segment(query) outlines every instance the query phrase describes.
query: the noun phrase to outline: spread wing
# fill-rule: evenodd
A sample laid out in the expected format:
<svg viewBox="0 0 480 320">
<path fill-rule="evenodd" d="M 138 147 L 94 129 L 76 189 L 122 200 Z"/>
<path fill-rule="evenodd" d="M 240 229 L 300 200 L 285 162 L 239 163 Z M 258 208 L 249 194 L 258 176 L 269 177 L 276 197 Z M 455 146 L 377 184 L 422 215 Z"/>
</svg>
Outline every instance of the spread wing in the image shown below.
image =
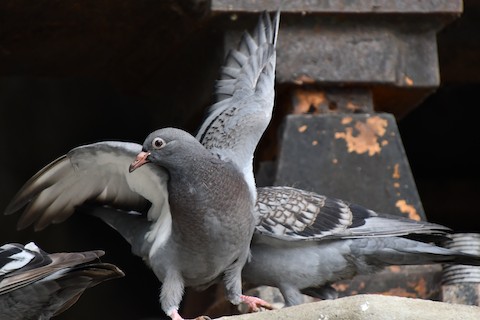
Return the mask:
<svg viewBox="0 0 480 320">
<path fill-rule="evenodd" d="M 11 214 L 25 207 L 22 215 L 18 223 L 18 228 L 23 229 L 34 223 L 36 230 L 40 230 L 52 223 L 58 223 L 63 221 L 75 211 L 76 207 L 86 203 L 92 203 L 131 210 L 142 211 L 148 210 L 148 218 L 159 223 L 166 219 L 170 219 L 170 214 L 168 206 L 168 196 L 166 184 L 167 174 L 158 167 L 148 164 L 129 174 L 128 169 L 130 164 L 141 149 L 140 145 L 133 143 L 108 141 L 77 147 L 46 166 L 29 180 L 25 184 L 14 197 L 6 209 L 5 214 Z"/>
</svg>

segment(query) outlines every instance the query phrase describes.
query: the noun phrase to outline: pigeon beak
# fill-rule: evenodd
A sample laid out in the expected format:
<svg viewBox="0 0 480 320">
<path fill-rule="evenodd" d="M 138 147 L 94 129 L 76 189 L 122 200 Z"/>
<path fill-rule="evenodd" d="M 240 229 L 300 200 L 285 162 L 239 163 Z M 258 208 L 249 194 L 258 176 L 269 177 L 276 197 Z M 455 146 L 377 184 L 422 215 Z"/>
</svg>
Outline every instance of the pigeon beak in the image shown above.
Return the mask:
<svg viewBox="0 0 480 320">
<path fill-rule="evenodd" d="M 150 162 L 147 158 L 150 154 L 150 152 L 145 152 L 141 151 L 137 156 L 135 160 L 129 167 L 129 171 L 130 173 L 137 169 L 143 165 L 149 162 Z"/>
</svg>

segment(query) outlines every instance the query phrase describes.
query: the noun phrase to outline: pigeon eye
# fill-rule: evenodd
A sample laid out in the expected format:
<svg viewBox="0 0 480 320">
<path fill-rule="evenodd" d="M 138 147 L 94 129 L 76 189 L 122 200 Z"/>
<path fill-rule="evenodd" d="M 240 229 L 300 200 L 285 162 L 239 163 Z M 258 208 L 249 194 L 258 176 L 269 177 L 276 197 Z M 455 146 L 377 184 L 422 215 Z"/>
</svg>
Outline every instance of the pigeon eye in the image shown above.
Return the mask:
<svg viewBox="0 0 480 320">
<path fill-rule="evenodd" d="M 154 149 L 158 149 L 162 148 L 165 144 L 165 142 L 162 138 L 158 137 L 156 138 L 152 141 L 152 146 Z"/>
</svg>

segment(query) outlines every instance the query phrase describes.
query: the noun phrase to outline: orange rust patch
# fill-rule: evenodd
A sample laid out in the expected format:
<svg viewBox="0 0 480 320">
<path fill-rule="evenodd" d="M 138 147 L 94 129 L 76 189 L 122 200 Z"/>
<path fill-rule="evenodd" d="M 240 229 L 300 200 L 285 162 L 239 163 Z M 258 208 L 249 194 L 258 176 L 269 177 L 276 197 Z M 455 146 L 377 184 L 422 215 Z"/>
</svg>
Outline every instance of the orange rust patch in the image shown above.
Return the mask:
<svg viewBox="0 0 480 320">
<path fill-rule="evenodd" d="M 360 109 L 360 107 L 355 104 L 351 102 L 347 102 L 346 107 L 349 111 L 354 112 Z"/>
<path fill-rule="evenodd" d="M 413 288 L 417 293 L 418 296 L 421 297 L 426 297 L 427 295 L 427 283 L 425 279 L 423 278 L 419 278 L 418 282 L 408 282 L 408 286 Z"/>
<path fill-rule="evenodd" d="M 415 208 L 411 205 L 407 204 L 405 200 L 398 200 L 395 205 L 399 208 L 402 213 L 406 213 L 410 219 L 416 220 L 417 221 L 421 220 Z"/>
<path fill-rule="evenodd" d="M 298 132 L 302 133 L 306 131 L 307 129 L 307 125 L 303 125 L 298 128 Z"/>
<path fill-rule="evenodd" d="M 313 146 L 315 146 L 319 143 L 318 142 L 317 140 L 313 140 L 312 143 Z"/>
<path fill-rule="evenodd" d="M 365 281 L 361 281 L 360 283 L 359 281 L 358 288 L 360 290 L 361 290 L 365 288 L 366 286 L 366 285 Z"/>
<path fill-rule="evenodd" d="M 295 93 L 296 102 L 294 107 L 293 114 L 303 114 L 312 113 L 311 109 L 314 108 L 315 112 L 312 112 L 317 114 L 321 104 L 326 101 L 325 93 L 317 91 L 312 91 L 297 89 Z"/>
<path fill-rule="evenodd" d="M 392 296 L 408 297 L 412 298 L 416 298 L 416 294 L 414 293 L 409 292 L 403 288 L 399 288 L 393 288 L 387 291 L 382 293 L 383 295 Z"/>
<path fill-rule="evenodd" d="M 357 121 L 354 126 L 354 128 L 350 127 L 346 127 L 344 132 L 339 132 L 335 133 L 335 139 L 342 139 L 346 140 L 348 152 L 355 152 L 359 154 L 368 153 L 369 157 L 381 152 L 381 147 L 378 141 L 379 137 L 384 135 L 388 124 L 387 120 L 383 119 L 377 115 L 373 117 L 369 118 L 364 122 Z M 341 123 L 345 125 L 351 123 L 346 121 L 346 118 L 343 118 Z M 354 129 L 359 133 L 354 136 Z"/>
<path fill-rule="evenodd" d="M 332 163 L 335 164 L 339 163 L 338 162 L 338 160 L 339 159 L 336 158 L 332 159 Z"/>
<path fill-rule="evenodd" d="M 398 266 L 389 266 L 388 269 L 393 273 L 399 273 L 401 272 L 401 268 Z"/>
<path fill-rule="evenodd" d="M 395 179 L 399 179 L 400 177 L 399 169 L 399 165 L 397 162 L 394 166 L 393 175 L 391 176 Z"/>
<path fill-rule="evenodd" d="M 344 117 L 343 119 L 342 117 L 341 124 L 346 125 L 352 122 L 353 120 L 353 118 L 351 117 Z"/>
<path fill-rule="evenodd" d="M 336 283 L 332 284 L 332 286 L 333 287 L 338 291 L 339 291 L 343 292 L 347 290 L 349 286 L 347 285 L 349 284 L 341 283 Z"/>
<path fill-rule="evenodd" d="M 381 143 L 382 147 L 388 145 L 389 144 L 388 140 L 382 140 Z"/>
<path fill-rule="evenodd" d="M 306 84 L 311 84 L 315 83 L 315 81 L 312 77 L 305 75 L 301 75 L 292 81 L 294 82 L 294 83 L 299 85 Z"/>
<path fill-rule="evenodd" d="M 396 188 L 399 188 L 400 187 L 400 183 L 396 182 L 392 185 Z"/>
<path fill-rule="evenodd" d="M 405 83 L 409 86 L 412 86 L 414 83 L 412 79 L 407 76 L 405 76 L 404 79 Z"/>
</svg>

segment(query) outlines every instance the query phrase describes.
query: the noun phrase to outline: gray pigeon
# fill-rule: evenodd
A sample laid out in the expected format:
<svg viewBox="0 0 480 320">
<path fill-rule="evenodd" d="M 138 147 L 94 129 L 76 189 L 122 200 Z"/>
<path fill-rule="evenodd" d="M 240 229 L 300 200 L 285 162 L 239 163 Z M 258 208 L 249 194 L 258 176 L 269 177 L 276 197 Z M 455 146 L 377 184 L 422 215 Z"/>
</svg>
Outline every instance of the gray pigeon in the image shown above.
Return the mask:
<svg viewBox="0 0 480 320">
<path fill-rule="evenodd" d="M 36 319 L 45 320 L 57 315 L 68 309 L 78 300 L 85 290 L 107 280 L 123 277 L 124 273 L 114 265 L 100 262 L 98 258 L 104 255 L 104 251 L 69 252 L 48 254 L 31 242 L 24 246 L 16 243 L 6 244 L 0 247 L 0 320 L 31 320 Z"/>
<path fill-rule="evenodd" d="M 243 271 L 243 279 L 251 286 L 267 285 L 279 288 L 287 306 L 297 305 L 303 302 L 302 293 L 318 298 L 337 298 L 337 292 L 329 285 L 336 281 L 350 279 L 359 274 L 371 274 L 391 265 L 415 265 L 445 263 L 480 265 L 480 257 L 437 246 L 432 241 L 448 241 L 450 229 L 441 225 L 378 213 L 358 205 L 293 188 L 283 187 L 257 188 L 258 194 L 257 209 L 262 217 L 251 244 L 252 258 Z"/>
<path fill-rule="evenodd" d="M 242 295 L 241 271 L 250 253 L 250 243 L 255 227 L 255 221 L 253 213 L 254 197 L 242 172 L 233 162 L 220 159 L 211 153 L 192 136 L 184 131 L 172 128 L 156 130 L 146 138 L 142 149 L 128 171 L 132 172 L 149 163 L 156 169 L 165 169 L 168 174 L 168 199 L 171 215 L 170 221 L 163 222 L 168 226 L 163 226 L 165 233 L 161 238 L 157 235 L 153 245 L 157 247 L 153 252 L 150 247 L 144 246 L 140 256 L 148 256 L 148 263 L 162 284 L 160 299 L 163 310 L 173 319 L 181 319 L 178 312 L 185 286 L 200 288 L 206 288 L 222 277 L 229 301 L 236 305 L 243 301 L 255 309 L 259 306 L 269 307 L 269 305 L 258 298 Z M 144 242 L 143 237 L 134 240 Z"/>
<path fill-rule="evenodd" d="M 163 283 L 161 299 L 163 309 L 175 319 L 179 318 L 176 310 L 181 300 L 183 285 L 198 287 L 205 286 L 217 280 L 224 271 L 229 298 L 234 304 L 244 300 L 254 311 L 259 305 L 269 308 L 268 304 L 252 297 L 239 296 L 241 268 L 248 255 L 248 248 L 254 228 L 253 216 L 256 190 L 252 167 L 253 155 L 258 142 L 269 123 L 273 109 L 276 54 L 275 50 L 279 21 L 279 11 L 271 21 L 269 13 L 263 12 L 253 35 L 244 34 L 237 50 L 232 50 L 228 55 L 216 88 L 217 103 L 213 105 L 197 136 L 202 145 L 192 137 L 178 130 L 156 132 L 147 139 L 143 147 L 134 143 L 108 141 L 77 147 L 45 167 L 29 180 L 14 197 L 4 213 L 11 214 L 25 207 L 17 226 L 21 229 L 33 224 L 36 230 L 41 230 L 50 224 L 64 221 L 80 206 L 88 203 L 142 213 L 142 231 L 131 235 L 132 251 L 143 258 Z M 178 176 L 179 167 L 168 167 L 153 156 L 161 150 L 166 158 L 174 158 L 191 170 Z M 198 210 L 198 221 L 208 223 L 196 226 L 184 212 Z M 197 263 L 197 274 L 192 271 L 193 261 L 188 266 L 187 252 Z M 128 166 L 137 155 L 138 163 L 151 162 L 140 166 L 136 163 L 129 172 Z M 164 141 L 165 148 L 151 150 L 158 141 Z M 176 231 L 190 228 L 190 232 L 179 236 Z M 189 243 L 192 249 L 179 250 L 179 246 Z M 221 245 L 232 248 L 228 254 L 221 251 Z M 247 188 L 247 195 L 241 186 L 232 187 L 243 181 Z M 221 211 L 229 217 L 228 223 L 219 215 Z M 152 153 L 143 160 L 140 155 L 146 156 L 147 148 Z M 185 148 L 185 143 L 192 147 L 190 153 Z M 208 188 L 218 192 L 206 193 Z M 201 242 L 202 251 L 196 251 Z M 212 180 L 204 180 L 210 175 Z"/>
</svg>

